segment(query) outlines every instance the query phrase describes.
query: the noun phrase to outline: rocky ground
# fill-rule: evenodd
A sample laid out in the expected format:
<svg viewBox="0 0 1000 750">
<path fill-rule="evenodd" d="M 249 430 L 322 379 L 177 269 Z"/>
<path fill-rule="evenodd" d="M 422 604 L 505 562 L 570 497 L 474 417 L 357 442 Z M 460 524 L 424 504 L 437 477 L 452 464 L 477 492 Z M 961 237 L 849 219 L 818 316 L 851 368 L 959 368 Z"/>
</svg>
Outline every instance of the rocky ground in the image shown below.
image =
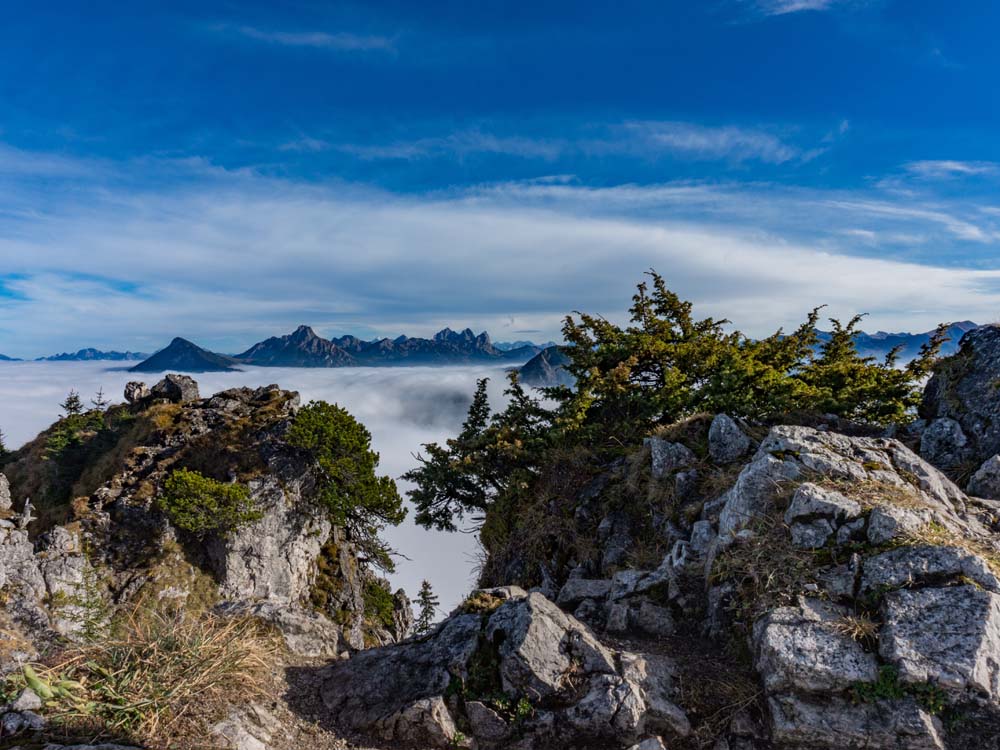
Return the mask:
<svg viewBox="0 0 1000 750">
<path fill-rule="evenodd" d="M 804 424 L 750 425 L 712 414 L 650 437 L 629 457 L 596 473 L 572 499 L 574 543 L 541 562 L 510 558 L 483 573 L 488 584 L 428 633 L 407 639 L 408 603 L 398 594 L 391 624 L 367 616 L 364 589 L 374 580 L 343 533 L 309 505 L 315 469 L 281 441 L 298 399 L 278 389 L 242 390 L 200 399 L 189 379 L 171 377 L 150 390 L 136 384 L 127 394 L 133 411 L 161 423 L 115 459 L 121 464 L 95 480 L 69 520 L 33 520 L 17 489 L 44 486 L 27 468 L 39 456 L 29 448 L 5 465 L 19 505 L 0 476 L 0 585 L 7 622 L 2 668 L 11 675 L 88 634 L 81 596 L 100 572 L 100 598 L 115 611 L 151 592 L 163 599 L 208 600 L 215 616 L 262 618 L 282 640 L 264 691 L 223 700 L 197 746 L 263 750 L 294 748 L 659 749 L 762 750 L 952 750 L 1000 748 L 1000 445 L 995 426 L 1000 424 L 1000 328 L 969 332 L 958 354 L 931 379 L 919 422 L 881 434 L 826 418 Z M 155 497 L 171 466 L 202 464 L 210 443 L 211 459 L 246 481 L 265 514 L 238 532 L 191 542 L 156 513 Z M 0 721 L 0 746 L 44 746 L 55 720 L 28 686 L 14 695 Z M 332 607 L 316 608 L 316 582 L 333 578 Z M 170 747 L 167 736 L 145 744 Z"/>
</svg>

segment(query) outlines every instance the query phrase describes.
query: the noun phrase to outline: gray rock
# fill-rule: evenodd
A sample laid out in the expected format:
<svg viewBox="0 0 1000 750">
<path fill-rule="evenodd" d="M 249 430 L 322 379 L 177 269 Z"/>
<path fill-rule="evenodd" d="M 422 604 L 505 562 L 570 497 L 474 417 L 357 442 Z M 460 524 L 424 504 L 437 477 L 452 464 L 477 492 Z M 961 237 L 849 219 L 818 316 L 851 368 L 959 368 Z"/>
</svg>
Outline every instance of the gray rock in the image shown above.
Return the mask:
<svg viewBox="0 0 1000 750">
<path fill-rule="evenodd" d="M 1000 593 L 1000 583 L 985 560 L 965 550 L 959 548 L 923 545 L 903 547 L 874 556 L 864 561 L 860 587 L 860 594 L 870 594 L 910 586 L 932 583 L 938 584 L 964 576 L 991 592 Z"/>
<path fill-rule="evenodd" d="M 804 549 L 817 549 L 823 547 L 834 533 L 834 528 L 830 520 L 819 518 L 808 522 L 793 524 L 790 529 L 793 544 L 797 547 Z"/>
<path fill-rule="evenodd" d="M 870 543 L 876 545 L 884 544 L 893 539 L 918 530 L 932 520 L 932 513 L 926 509 L 912 509 L 889 505 L 874 507 L 869 515 L 867 534 L 867 538 Z"/>
<path fill-rule="evenodd" d="M 989 325 L 971 330 L 962 337 L 958 353 L 939 364 L 926 387 L 919 415 L 929 420 L 947 418 L 958 422 L 968 442 L 966 446 L 968 458 L 980 463 L 1000 452 L 1000 401 L 996 397 L 995 385 L 1000 378 L 1000 327 Z"/>
<path fill-rule="evenodd" d="M 172 402 L 179 403 L 196 400 L 200 398 L 197 382 L 189 376 L 178 374 L 168 374 L 149 391 L 152 398 L 165 399 Z"/>
<path fill-rule="evenodd" d="M 12 507 L 12 500 L 7 477 L 4 474 L 0 473 L 0 513 L 5 514 L 9 513 Z"/>
<path fill-rule="evenodd" d="M 978 497 L 996 500 L 1000 500 L 1000 455 L 994 455 L 985 461 L 969 480 L 967 487 L 968 494 Z M 2 495 L 2 488 L 0 488 L 0 495 Z"/>
<path fill-rule="evenodd" d="M 210 540 L 208 553 L 223 598 L 231 600 L 269 600 L 279 602 L 298 602 L 307 598 L 312 579 L 315 561 L 333 529 L 328 516 L 305 501 L 306 488 L 301 480 L 286 482 L 271 473 L 249 483 L 250 502 L 264 513 L 260 519 L 240 527 L 226 537 Z"/>
<path fill-rule="evenodd" d="M 644 445 L 650 449 L 651 457 L 651 475 L 657 479 L 669 476 L 696 463 L 696 457 L 692 451 L 682 444 L 668 441 L 655 437 L 644 438 Z"/>
<path fill-rule="evenodd" d="M 466 715 L 472 734 L 475 738 L 490 742 L 499 742 L 508 738 L 511 733 L 511 729 L 507 722 L 492 709 L 480 701 L 466 701 L 465 706 Z"/>
<path fill-rule="evenodd" d="M 807 482 L 800 485 L 795 491 L 784 517 L 786 523 L 791 524 L 821 518 L 828 519 L 838 526 L 861 515 L 862 509 L 860 504 L 837 491 Z"/>
<path fill-rule="evenodd" d="M 660 637 L 671 635 L 676 631 L 676 625 L 672 613 L 668 608 L 658 605 L 643 597 L 635 614 L 634 623 L 636 628 L 648 635 Z"/>
<path fill-rule="evenodd" d="M 484 704 L 468 708 L 468 703 L 483 703 L 474 695 L 466 695 L 466 718 L 480 747 L 558 747 L 611 742 L 625 744 L 637 741 L 646 727 L 673 726 L 690 731 L 684 713 L 671 702 L 674 668 L 668 660 L 658 661 L 653 668 L 634 655 L 612 652 L 601 644 L 586 627 L 535 592 L 526 597 L 509 599 L 492 613 L 454 615 L 425 638 L 361 652 L 326 669 L 321 695 L 333 718 L 347 729 L 377 734 L 385 740 L 448 748 L 456 719 L 443 696 L 454 679 L 467 679 L 475 655 L 488 648 L 488 658 L 497 665 L 503 691 L 555 709 L 539 711 L 520 727 L 523 745 L 508 743 L 506 723 Z"/>
<path fill-rule="evenodd" d="M 225 719 L 216 723 L 209 730 L 219 747 L 229 750 L 270 750 L 272 738 L 282 730 L 280 721 L 260 705 L 252 705 L 243 710 L 233 708 Z"/>
<path fill-rule="evenodd" d="M 10 708 L 15 711 L 36 711 L 42 708 L 43 703 L 40 697 L 30 688 L 25 688 L 11 705 Z"/>
<path fill-rule="evenodd" d="M 286 646 L 292 654 L 310 658 L 333 658 L 338 656 L 341 650 L 340 638 L 342 630 L 335 623 L 313 609 L 292 604 L 270 601 L 262 602 L 234 602 L 224 603 L 217 608 L 221 614 L 229 616 L 244 616 L 255 617 L 276 628 L 282 635 Z"/>
<path fill-rule="evenodd" d="M 561 587 L 557 600 L 558 605 L 567 609 L 574 607 L 585 599 L 601 600 L 607 597 L 612 587 L 612 581 L 605 579 L 593 579 L 571 578 Z"/>
<path fill-rule="evenodd" d="M 534 699 L 544 699 L 560 691 L 566 674 L 577 664 L 587 673 L 615 674 L 614 657 L 583 625 L 564 613 L 539 594 L 530 594 L 526 600 L 505 603 L 493 614 L 485 631 L 487 639 L 494 643 L 499 642 L 500 674 L 505 690 L 511 692 L 524 691 Z"/>
<path fill-rule="evenodd" d="M 1000 595 L 969 585 L 953 587 L 895 591 L 887 594 L 884 600 L 885 624 L 881 633 L 879 650 L 883 659 L 897 666 L 901 680 L 907 682 L 930 682 L 957 693 L 970 689 L 987 694 L 994 703 L 1000 703 Z"/>
<path fill-rule="evenodd" d="M 948 469 L 956 468 L 972 457 L 972 449 L 966 436 L 960 424 L 956 420 L 945 417 L 932 420 L 921 435 L 920 446 L 920 455 L 936 466 Z"/>
<path fill-rule="evenodd" d="M 376 727 L 377 734 L 384 739 L 403 743 L 426 744 L 435 747 L 447 747 L 454 746 L 452 740 L 460 734 L 443 699 L 438 696 L 415 701 L 399 711 L 382 719 Z"/>
<path fill-rule="evenodd" d="M 846 523 L 837 529 L 836 540 L 838 544 L 846 544 L 853 541 L 860 541 L 866 538 L 866 522 L 864 518 L 858 518 Z"/>
<path fill-rule="evenodd" d="M 835 692 L 847 689 L 855 682 L 873 682 L 877 677 L 877 663 L 874 655 L 865 652 L 857 642 L 837 629 L 837 619 L 847 613 L 845 609 L 814 600 L 804 602 L 800 607 L 782 607 L 759 619 L 754 625 L 755 667 L 762 678 L 766 689 L 771 693 L 794 691 L 811 692 Z"/>
<path fill-rule="evenodd" d="M 13 736 L 19 734 L 27 729 L 27 722 L 20 713 L 11 711 L 4 714 L 0 719 L 0 736 Z"/>
<path fill-rule="evenodd" d="M 133 381 L 126 384 L 124 392 L 124 397 L 127 403 L 132 404 L 138 404 L 149 398 L 151 394 L 150 390 L 146 384 L 141 382 Z"/>
<path fill-rule="evenodd" d="M 720 464 L 731 463 L 745 456 L 753 446 L 750 439 L 733 419 L 725 414 L 717 414 L 711 424 L 708 437 L 709 453 L 713 461 Z"/>
<path fill-rule="evenodd" d="M 598 540 L 603 551 L 601 562 L 601 571 L 608 571 L 612 568 L 625 564 L 634 542 L 631 530 L 631 524 L 627 515 L 622 512 L 614 512 L 603 518 L 598 527 Z"/>
<path fill-rule="evenodd" d="M 944 750 L 943 730 L 938 719 L 930 715 L 911 700 L 856 703 L 834 696 L 811 698 L 789 695 L 770 696 L 768 701 L 772 722 L 772 739 L 782 747 L 815 750 Z"/>
</svg>

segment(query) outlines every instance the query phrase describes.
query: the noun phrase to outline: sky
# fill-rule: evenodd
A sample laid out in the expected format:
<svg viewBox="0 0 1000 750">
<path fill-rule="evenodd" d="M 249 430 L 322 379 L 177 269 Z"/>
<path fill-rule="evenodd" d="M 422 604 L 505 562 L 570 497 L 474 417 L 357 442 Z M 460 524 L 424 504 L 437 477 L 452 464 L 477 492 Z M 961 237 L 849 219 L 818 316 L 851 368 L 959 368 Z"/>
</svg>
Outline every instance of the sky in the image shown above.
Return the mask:
<svg viewBox="0 0 1000 750">
<path fill-rule="evenodd" d="M 839 317 L 868 312 L 867 330 L 925 330 L 944 320 L 1000 320 L 1000 98 L 998 92 L 1000 5 L 984 0 L 749 0 L 486 3 L 173 2 L 8 4 L 0 30 L 0 354 L 29 358 L 88 346 L 151 351 L 179 334 L 218 351 L 241 351 L 256 341 L 308 323 L 323 335 L 426 335 L 446 326 L 487 330 L 497 339 L 557 339 L 563 316 L 576 309 L 621 321 L 635 283 L 653 267 L 702 314 L 728 318 L 752 336 L 794 325 L 819 303 Z"/>
</svg>

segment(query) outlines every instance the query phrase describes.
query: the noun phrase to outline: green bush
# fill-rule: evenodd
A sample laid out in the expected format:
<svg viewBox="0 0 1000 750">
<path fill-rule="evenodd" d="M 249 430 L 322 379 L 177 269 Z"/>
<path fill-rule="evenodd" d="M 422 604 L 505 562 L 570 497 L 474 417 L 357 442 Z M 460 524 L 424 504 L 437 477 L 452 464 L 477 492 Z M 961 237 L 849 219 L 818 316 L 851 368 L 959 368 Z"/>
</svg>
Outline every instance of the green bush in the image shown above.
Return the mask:
<svg viewBox="0 0 1000 750">
<path fill-rule="evenodd" d="M 394 622 L 393 616 L 395 609 L 394 599 L 392 594 L 381 582 L 372 580 L 365 583 L 363 594 L 365 614 L 369 620 L 377 622 L 387 629 L 392 629 Z"/>
<path fill-rule="evenodd" d="M 171 473 L 158 500 L 159 507 L 176 527 L 200 536 L 215 533 L 224 535 L 247 523 L 260 519 L 263 514 L 251 503 L 249 489 L 243 485 L 220 482 L 186 469 L 177 469 Z"/>
<path fill-rule="evenodd" d="M 371 450 L 371 434 L 343 408 L 321 401 L 314 401 L 298 411 L 290 428 L 288 438 L 290 444 L 309 453 L 316 462 L 321 472 L 317 493 L 319 501 L 326 507 L 334 524 L 348 528 L 352 539 L 371 562 L 386 570 L 394 568 L 387 548 L 377 537 L 386 524 L 397 525 L 405 518 L 406 510 L 392 477 L 376 475 L 380 455 Z"/>
</svg>

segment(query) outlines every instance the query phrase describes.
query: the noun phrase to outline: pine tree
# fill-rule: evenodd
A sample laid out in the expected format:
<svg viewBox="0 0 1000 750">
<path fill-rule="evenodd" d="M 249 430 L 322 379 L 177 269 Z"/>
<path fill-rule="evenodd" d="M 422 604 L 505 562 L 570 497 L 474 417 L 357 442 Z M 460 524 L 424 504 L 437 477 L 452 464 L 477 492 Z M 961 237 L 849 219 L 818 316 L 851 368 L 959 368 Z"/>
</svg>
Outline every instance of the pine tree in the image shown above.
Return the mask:
<svg viewBox="0 0 1000 750">
<path fill-rule="evenodd" d="M 419 612 L 414 627 L 415 634 L 421 635 L 429 631 L 434 622 L 439 602 L 439 598 L 433 591 L 429 581 L 424 580 L 417 598 L 417 603 L 419 608 Z"/>
<path fill-rule="evenodd" d="M 0 429 L 0 458 L 4 457 L 8 453 L 8 449 L 6 448 L 5 441 L 5 436 L 2 429 Z"/>
<path fill-rule="evenodd" d="M 63 410 L 66 417 L 82 414 L 84 408 L 78 392 L 71 389 L 65 400 L 60 406 Z"/>
<path fill-rule="evenodd" d="M 96 409 L 100 411 L 105 411 L 110 404 L 110 401 L 104 396 L 103 387 L 99 387 L 95 397 L 90 401 Z"/>
</svg>

